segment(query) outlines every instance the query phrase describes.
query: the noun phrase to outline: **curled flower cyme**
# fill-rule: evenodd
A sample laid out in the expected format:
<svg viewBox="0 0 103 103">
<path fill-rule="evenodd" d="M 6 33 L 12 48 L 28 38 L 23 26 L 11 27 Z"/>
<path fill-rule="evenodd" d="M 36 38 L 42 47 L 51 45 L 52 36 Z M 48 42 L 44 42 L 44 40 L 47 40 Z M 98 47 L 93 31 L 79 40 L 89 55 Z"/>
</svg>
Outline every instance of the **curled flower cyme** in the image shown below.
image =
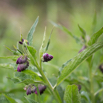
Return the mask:
<svg viewBox="0 0 103 103">
<path fill-rule="evenodd" d="M 17 59 L 16 64 L 21 64 L 26 62 L 27 60 L 27 56 L 21 56 Z"/>
<path fill-rule="evenodd" d="M 38 86 L 38 88 L 41 96 L 42 93 L 43 95 L 44 90 L 45 92 L 46 86 L 45 85 L 42 85 Z M 37 94 L 37 90 L 36 89 L 35 94 Z"/>
<path fill-rule="evenodd" d="M 26 69 L 27 67 L 28 69 L 29 63 L 27 60 L 25 63 L 21 64 L 18 65 L 17 70 L 19 72 L 20 72 Z"/>
<path fill-rule="evenodd" d="M 45 53 L 44 55 L 43 53 L 43 62 L 47 62 L 53 59 L 53 56 L 48 54 L 49 53 Z"/>
<path fill-rule="evenodd" d="M 38 94 L 37 93 L 37 87 L 33 85 L 30 85 L 26 90 L 25 88 L 26 92 L 27 96 L 28 95 L 32 93 Z M 44 90 L 45 92 L 46 86 L 44 85 L 39 85 L 38 88 L 41 96 L 42 93 L 43 95 Z"/>
</svg>

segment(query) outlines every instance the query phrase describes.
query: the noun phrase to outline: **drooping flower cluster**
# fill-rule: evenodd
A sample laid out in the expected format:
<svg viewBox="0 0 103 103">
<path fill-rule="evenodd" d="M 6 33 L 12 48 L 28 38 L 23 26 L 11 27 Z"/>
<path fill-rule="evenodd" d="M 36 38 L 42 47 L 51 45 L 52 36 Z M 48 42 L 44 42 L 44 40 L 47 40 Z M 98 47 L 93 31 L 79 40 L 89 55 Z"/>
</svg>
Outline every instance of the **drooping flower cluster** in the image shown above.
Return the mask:
<svg viewBox="0 0 103 103">
<path fill-rule="evenodd" d="M 45 53 L 44 55 L 43 53 L 43 62 L 47 62 L 51 60 L 52 58 L 53 60 L 53 56 L 48 54 L 49 53 Z"/>
<path fill-rule="evenodd" d="M 18 64 L 17 71 L 20 72 L 26 69 L 27 67 L 28 69 L 29 63 L 27 60 L 27 56 L 21 56 L 17 59 L 16 64 Z"/>
<path fill-rule="evenodd" d="M 26 94 L 28 95 L 32 93 L 38 94 L 37 93 L 37 87 L 33 85 L 32 86 L 30 85 L 27 89 L 25 86 L 24 90 L 26 90 Z M 41 96 L 42 93 L 43 95 L 44 90 L 45 92 L 46 86 L 44 85 L 39 85 L 38 88 Z"/>
</svg>

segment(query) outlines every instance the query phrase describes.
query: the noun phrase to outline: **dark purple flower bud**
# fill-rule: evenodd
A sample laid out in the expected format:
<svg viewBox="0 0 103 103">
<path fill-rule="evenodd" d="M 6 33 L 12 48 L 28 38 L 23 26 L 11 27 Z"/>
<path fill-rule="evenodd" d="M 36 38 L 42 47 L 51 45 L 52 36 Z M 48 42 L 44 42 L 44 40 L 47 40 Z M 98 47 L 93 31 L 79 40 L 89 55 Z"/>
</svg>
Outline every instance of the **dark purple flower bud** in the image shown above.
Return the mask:
<svg viewBox="0 0 103 103">
<path fill-rule="evenodd" d="M 30 85 L 26 90 L 26 94 L 28 95 L 35 92 L 36 91 L 36 87 L 34 85 Z"/>
<path fill-rule="evenodd" d="M 17 59 L 16 64 L 21 64 L 26 62 L 27 60 L 27 56 L 21 56 Z"/>
<path fill-rule="evenodd" d="M 28 95 L 32 93 L 31 91 L 31 87 L 28 87 L 28 88 L 26 92 L 27 96 Z"/>
<path fill-rule="evenodd" d="M 79 53 L 83 51 L 83 50 L 87 48 L 88 47 L 84 45 L 80 51 L 79 52 Z"/>
<path fill-rule="evenodd" d="M 81 89 L 81 85 L 77 85 L 78 87 L 78 91 L 82 90 Z"/>
<path fill-rule="evenodd" d="M 29 66 L 29 62 L 27 60 L 25 63 L 21 64 L 18 65 L 17 70 L 19 72 L 23 71 L 24 70 Z"/>
<path fill-rule="evenodd" d="M 49 53 L 45 53 L 44 55 L 43 53 L 43 62 L 47 62 L 51 60 L 52 58 L 53 60 L 53 56 L 48 54 Z"/>
<path fill-rule="evenodd" d="M 99 67 L 100 70 L 103 74 L 103 65 L 102 63 Z"/>
<path fill-rule="evenodd" d="M 38 86 L 38 87 L 40 94 L 40 95 L 45 91 L 46 87 L 45 85 L 42 85 Z M 36 89 L 35 94 L 37 94 L 37 90 Z"/>
<path fill-rule="evenodd" d="M 24 40 L 23 38 L 22 41 L 19 41 L 20 44 L 23 44 Z"/>
</svg>

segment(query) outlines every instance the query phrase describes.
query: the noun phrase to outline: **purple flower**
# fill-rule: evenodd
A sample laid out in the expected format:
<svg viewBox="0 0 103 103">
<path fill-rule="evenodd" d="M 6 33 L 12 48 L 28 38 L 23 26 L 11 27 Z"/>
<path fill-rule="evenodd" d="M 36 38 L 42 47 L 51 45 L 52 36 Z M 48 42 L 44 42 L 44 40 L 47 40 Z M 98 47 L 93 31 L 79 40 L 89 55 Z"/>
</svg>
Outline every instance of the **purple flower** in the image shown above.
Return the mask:
<svg viewBox="0 0 103 103">
<path fill-rule="evenodd" d="M 20 44 L 23 44 L 24 40 L 23 38 L 22 41 L 19 41 Z"/>
<path fill-rule="evenodd" d="M 29 63 L 27 60 L 25 63 L 21 64 L 18 65 L 17 70 L 19 72 L 20 72 L 26 69 L 27 67 L 28 69 Z"/>
<path fill-rule="evenodd" d="M 102 63 L 99 67 L 100 70 L 103 74 L 103 65 Z"/>
<path fill-rule="evenodd" d="M 80 51 L 79 52 L 79 53 L 83 51 L 83 50 L 87 48 L 88 47 L 84 45 Z"/>
<path fill-rule="evenodd" d="M 78 87 L 78 91 L 82 90 L 81 89 L 81 85 L 77 85 Z"/>
<path fill-rule="evenodd" d="M 26 62 L 27 60 L 27 56 L 21 56 L 17 59 L 16 64 L 21 64 Z"/>
<path fill-rule="evenodd" d="M 23 39 L 20 41 L 19 40 L 19 44 L 24 44 L 24 45 L 28 44 L 29 46 L 29 42 L 27 40 Z"/>
<path fill-rule="evenodd" d="M 44 55 L 43 53 L 43 62 L 47 62 L 51 60 L 52 58 L 53 60 L 53 56 L 48 54 L 49 53 L 45 53 Z"/>
<path fill-rule="evenodd" d="M 31 94 L 31 88 L 29 86 L 26 92 L 27 95 Z"/>
<path fill-rule="evenodd" d="M 37 87 L 34 85 L 29 85 L 28 89 L 27 86 L 25 90 L 26 90 L 26 94 L 28 95 L 32 93 L 38 94 L 37 93 Z M 38 87 L 40 94 L 40 95 L 45 91 L 46 87 L 45 85 L 39 85 Z"/>
<path fill-rule="evenodd" d="M 42 93 L 43 95 L 44 90 L 45 92 L 46 86 L 45 85 L 42 85 L 38 86 L 38 88 L 41 96 Z M 35 94 L 37 94 L 37 90 L 36 89 Z"/>
<path fill-rule="evenodd" d="M 29 86 L 27 90 L 26 91 L 27 96 L 28 95 L 35 92 L 36 91 L 36 87 L 33 85 L 34 86 Z"/>
</svg>

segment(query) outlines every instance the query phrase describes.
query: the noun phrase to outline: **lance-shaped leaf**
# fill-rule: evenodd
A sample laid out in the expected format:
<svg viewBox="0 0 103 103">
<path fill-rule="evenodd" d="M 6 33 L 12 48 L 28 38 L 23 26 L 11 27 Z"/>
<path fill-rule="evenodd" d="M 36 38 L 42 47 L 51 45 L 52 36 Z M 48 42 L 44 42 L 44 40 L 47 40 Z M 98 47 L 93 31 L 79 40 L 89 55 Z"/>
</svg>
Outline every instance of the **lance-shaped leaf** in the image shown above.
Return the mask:
<svg viewBox="0 0 103 103">
<path fill-rule="evenodd" d="M 81 101 L 79 92 L 78 91 L 78 87 L 75 85 L 68 85 L 66 88 L 64 96 L 64 101 L 65 99 L 66 103 L 82 103 L 79 101 Z"/>
<path fill-rule="evenodd" d="M 56 27 L 67 33 L 69 35 L 74 38 L 77 43 L 80 43 L 81 42 L 79 38 L 74 35 L 65 27 L 57 24 L 51 21 L 52 24 Z"/>
<path fill-rule="evenodd" d="M 92 31 L 94 32 L 97 22 L 97 14 L 95 10 L 94 15 L 92 25 Z"/>
<path fill-rule="evenodd" d="M 4 94 L 4 95 L 10 103 L 17 103 L 14 99 Z"/>
<path fill-rule="evenodd" d="M 25 97 L 29 103 L 39 103 L 29 98 Z"/>
<path fill-rule="evenodd" d="M 9 59 L 16 60 L 20 57 L 18 56 L 3 56 L 1 57 L 0 58 L 1 59 Z"/>
<path fill-rule="evenodd" d="M 79 24 L 78 26 L 82 34 L 82 37 L 85 42 L 86 31 L 85 33 L 85 31 Z"/>
<path fill-rule="evenodd" d="M 46 26 L 45 29 L 43 39 L 42 44 L 40 48 L 39 53 L 40 59 L 45 51 L 44 46 L 44 45 L 46 34 Z"/>
<path fill-rule="evenodd" d="M 25 71 L 21 71 L 24 73 L 31 76 L 32 78 L 32 79 L 36 80 L 41 81 L 41 75 L 36 73 L 37 72 L 35 72 L 31 70 L 23 70 Z"/>
<path fill-rule="evenodd" d="M 102 42 L 100 43 L 96 43 L 91 46 L 87 48 L 76 56 L 72 59 L 69 63 L 62 71 L 60 76 L 57 81 L 57 85 L 59 85 L 65 78 L 66 80 L 66 76 L 67 78 L 76 68 L 77 67 L 85 60 L 91 55 L 98 50 L 103 47 L 103 43 Z"/>
<path fill-rule="evenodd" d="M 20 80 L 17 78 L 13 78 L 7 77 L 7 79 L 11 80 L 15 83 L 20 83 Z"/>
<path fill-rule="evenodd" d="M 100 30 L 92 35 L 90 41 L 89 39 L 88 45 L 91 45 L 95 43 L 103 32 L 103 26 Z"/>
<path fill-rule="evenodd" d="M 4 68 L 13 70 L 15 68 L 10 64 L 0 64 L 0 68 Z"/>
<path fill-rule="evenodd" d="M 31 46 L 27 46 L 27 48 L 34 59 L 35 61 L 36 57 L 36 49 L 35 48 Z"/>
<path fill-rule="evenodd" d="M 51 35 L 53 31 L 53 27 L 49 37 L 45 50 L 45 53 L 47 51 L 50 43 Z"/>
<path fill-rule="evenodd" d="M 34 85 L 38 84 L 42 84 L 42 82 L 37 82 L 31 79 L 26 79 L 22 81 L 19 83 L 23 83 L 27 85 L 32 84 L 36 84 Z"/>
<path fill-rule="evenodd" d="M 33 35 L 34 32 L 39 20 L 39 18 L 38 16 L 31 28 L 28 34 L 27 39 L 29 43 L 29 45 L 32 45 Z"/>
</svg>

